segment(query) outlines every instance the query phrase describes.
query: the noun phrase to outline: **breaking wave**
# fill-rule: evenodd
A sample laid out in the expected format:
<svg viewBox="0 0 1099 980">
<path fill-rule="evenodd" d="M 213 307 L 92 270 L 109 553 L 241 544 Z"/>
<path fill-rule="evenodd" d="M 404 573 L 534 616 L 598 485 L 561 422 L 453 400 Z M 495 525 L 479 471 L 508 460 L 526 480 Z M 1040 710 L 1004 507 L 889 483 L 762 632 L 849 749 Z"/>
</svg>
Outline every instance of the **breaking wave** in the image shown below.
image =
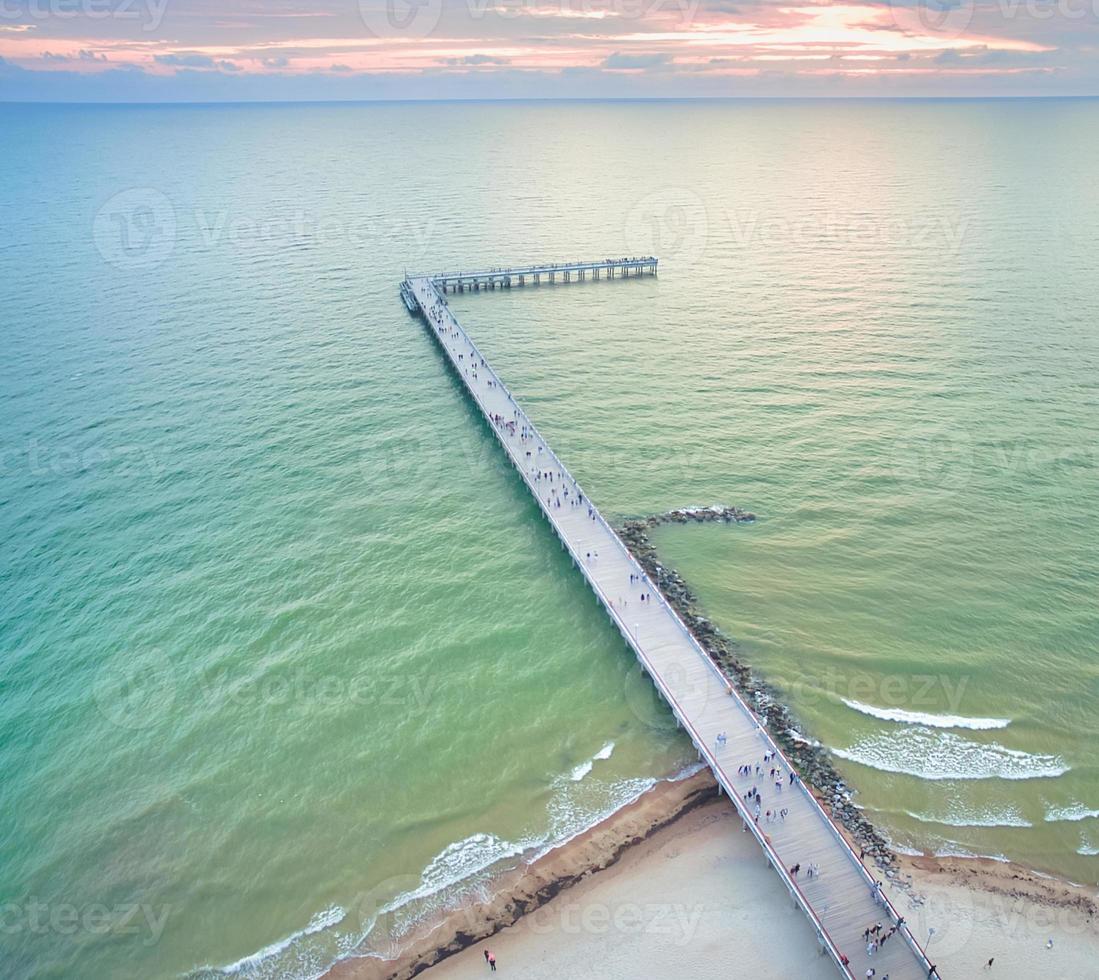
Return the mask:
<svg viewBox="0 0 1099 980">
<path fill-rule="evenodd" d="M 950 733 L 918 727 L 890 735 L 881 734 L 863 738 L 847 749 L 830 749 L 836 757 L 882 771 L 914 776 L 928 780 L 969 780 L 994 779 L 1019 780 L 1056 777 L 1068 772 L 1070 768 L 1059 756 L 1034 754 L 1007 748 L 999 744 L 974 742 Z"/>
<path fill-rule="evenodd" d="M 1079 803 L 1075 803 L 1067 807 L 1050 807 L 1045 816 L 1045 822 L 1075 822 L 1099 817 L 1099 810 L 1090 809 Z"/>
<path fill-rule="evenodd" d="M 337 904 L 314 915 L 307 926 L 267 946 L 252 954 L 224 967 L 202 968 L 194 973 L 204 976 L 210 975 L 259 977 L 276 976 L 280 974 L 269 972 L 281 955 L 306 938 L 338 925 L 346 917 L 346 911 Z"/>
<path fill-rule="evenodd" d="M 610 759 L 616 744 L 612 741 L 606 743 L 599 751 L 589 759 L 574 767 L 569 776 L 571 781 L 577 782 L 581 780 L 592 771 L 595 762 Z"/>
<path fill-rule="evenodd" d="M 989 730 L 1006 728 L 1012 719 L 970 717 L 954 715 L 915 712 L 897 708 L 882 708 L 843 698 L 843 703 L 850 708 L 863 714 L 883 720 L 900 723 L 938 728 L 958 728 L 974 730 Z"/>
</svg>

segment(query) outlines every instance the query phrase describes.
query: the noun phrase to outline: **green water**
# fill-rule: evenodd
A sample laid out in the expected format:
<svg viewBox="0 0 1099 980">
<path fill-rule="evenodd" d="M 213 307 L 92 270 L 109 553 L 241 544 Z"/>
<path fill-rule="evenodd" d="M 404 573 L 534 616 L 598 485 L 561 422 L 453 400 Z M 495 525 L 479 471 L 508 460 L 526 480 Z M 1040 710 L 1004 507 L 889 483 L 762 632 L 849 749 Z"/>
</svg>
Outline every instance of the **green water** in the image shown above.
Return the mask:
<svg viewBox="0 0 1099 980">
<path fill-rule="evenodd" d="M 656 251 L 660 278 L 453 298 L 463 322 L 595 501 L 613 518 L 690 504 L 735 503 L 760 515 L 755 526 L 662 528 L 655 541 L 758 670 L 787 693 L 805 734 L 838 751 L 859 802 L 901 847 L 1005 856 L 1094 883 L 1099 835 L 1097 609 L 1099 300 L 1093 290 L 1099 195 L 1088 169 L 1099 148 L 1096 102 L 1015 103 L 397 106 L 122 109 L 3 108 L 1 259 L 6 357 L 0 367 L 0 767 L 0 896 L 6 970 L 19 976 L 313 976 L 362 939 L 381 950 L 418 918 L 462 896 L 517 854 L 563 838 L 692 758 L 627 655 L 394 287 L 404 269 Z M 114 195 L 133 192 L 171 248 L 119 253 Z"/>
</svg>

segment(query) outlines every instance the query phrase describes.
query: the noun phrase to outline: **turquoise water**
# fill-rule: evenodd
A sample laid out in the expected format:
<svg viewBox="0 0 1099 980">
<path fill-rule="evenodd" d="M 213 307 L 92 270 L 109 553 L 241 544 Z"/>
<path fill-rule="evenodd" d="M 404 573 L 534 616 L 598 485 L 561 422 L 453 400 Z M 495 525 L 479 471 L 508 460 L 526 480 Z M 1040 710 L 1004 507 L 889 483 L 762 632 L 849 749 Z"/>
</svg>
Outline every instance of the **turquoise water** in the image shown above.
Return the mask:
<svg viewBox="0 0 1099 980">
<path fill-rule="evenodd" d="M 394 291 L 403 270 L 656 251 L 660 278 L 453 298 L 464 322 L 597 503 L 615 517 L 720 501 L 756 511 L 755 526 L 662 528 L 657 542 L 761 673 L 786 692 L 806 734 L 831 747 L 873 817 L 900 847 L 1001 855 L 1093 883 L 1099 844 L 1097 605 L 1099 301 L 1093 288 L 1099 197 L 1089 166 L 1099 150 L 1099 105 L 1087 102 L 2 108 L 0 247 L 6 355 L 0 367 L 0 767 L 0 884 L 5 962 L 13 976 L 313 976 L 359 941 L 384 951 L 409 927 L 523 852 L 562 839 L 692 758 L 419 327 Z"/>
</svg>

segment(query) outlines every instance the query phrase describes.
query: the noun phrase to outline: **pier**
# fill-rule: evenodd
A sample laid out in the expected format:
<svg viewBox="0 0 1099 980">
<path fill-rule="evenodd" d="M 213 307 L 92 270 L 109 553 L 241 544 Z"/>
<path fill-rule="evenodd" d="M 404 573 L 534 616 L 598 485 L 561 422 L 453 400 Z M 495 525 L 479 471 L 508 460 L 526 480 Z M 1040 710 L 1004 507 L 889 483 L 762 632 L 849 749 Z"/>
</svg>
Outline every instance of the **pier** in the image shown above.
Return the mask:
<svg viewBox="0 0 1099 980">
<path fill-rule="evenodd" d="M 445 295 L 448 291 L 579 280 L 581 271 L 591 278 L 655 274 L 658 260 L 652 257 L 408 277 L 400 289 L 427 323 L 433 336 L 583 577 L 714 776 L 739 813 L 744 831 L 752 835 L 789 892 L 792 904 L 807 916 L 823 954 L 830 956 L 843 977 L 862 980 L 872 968 L 877 980 L 918 980 L 939 976 L 884 888 L 889 882 L 866 866 L 766 730 L 763 720 L 741 696 L 691 633 L 537 429 L 450 310 Z M 878 939 L 896 929 L 880 948 L 869 954 L 863 931 L 881 923 Z M 735 965 L 735 948 L 724 954 Z M 765 812 L 785 814 L 768 820 Z"/>
<path fill-rule="evenodd" d="M 658 259 L 651 256 L 645 257 L 611 258 L 593 261 L 579 261 L 517 267 L 494 268 L 482 271 L 441 273 L 430 275 L 410 275 L 405 282 L 429 278 L 441 293 L 503 289 L 534 285 L 576 282 L 592 279 L 655 275 L 657 271 Z"/>
</svg>

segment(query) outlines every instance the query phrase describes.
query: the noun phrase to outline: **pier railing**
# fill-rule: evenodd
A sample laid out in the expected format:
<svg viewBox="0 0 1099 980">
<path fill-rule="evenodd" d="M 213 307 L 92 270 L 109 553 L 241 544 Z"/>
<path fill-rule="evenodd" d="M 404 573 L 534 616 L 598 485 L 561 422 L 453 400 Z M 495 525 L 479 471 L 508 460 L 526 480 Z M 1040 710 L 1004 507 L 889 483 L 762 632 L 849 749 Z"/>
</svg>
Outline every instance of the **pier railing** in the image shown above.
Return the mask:
<svg viewBox="0 0 1099 980">
<path fill-rule="evenodd" d="M 641 256 L 551 263 L 537 265 L 494 267 L 472 271 L 453 271 L 406 275 L 406 282 L 415 279 L 426 280 L 442 292 L 501 288 L 538 284 L 544 279 L 551 283 L 581 281 L 590 276 L 594 278 L 651 274 L 657 274 L 658 260 L 655 256 Z"/>
</svg>

